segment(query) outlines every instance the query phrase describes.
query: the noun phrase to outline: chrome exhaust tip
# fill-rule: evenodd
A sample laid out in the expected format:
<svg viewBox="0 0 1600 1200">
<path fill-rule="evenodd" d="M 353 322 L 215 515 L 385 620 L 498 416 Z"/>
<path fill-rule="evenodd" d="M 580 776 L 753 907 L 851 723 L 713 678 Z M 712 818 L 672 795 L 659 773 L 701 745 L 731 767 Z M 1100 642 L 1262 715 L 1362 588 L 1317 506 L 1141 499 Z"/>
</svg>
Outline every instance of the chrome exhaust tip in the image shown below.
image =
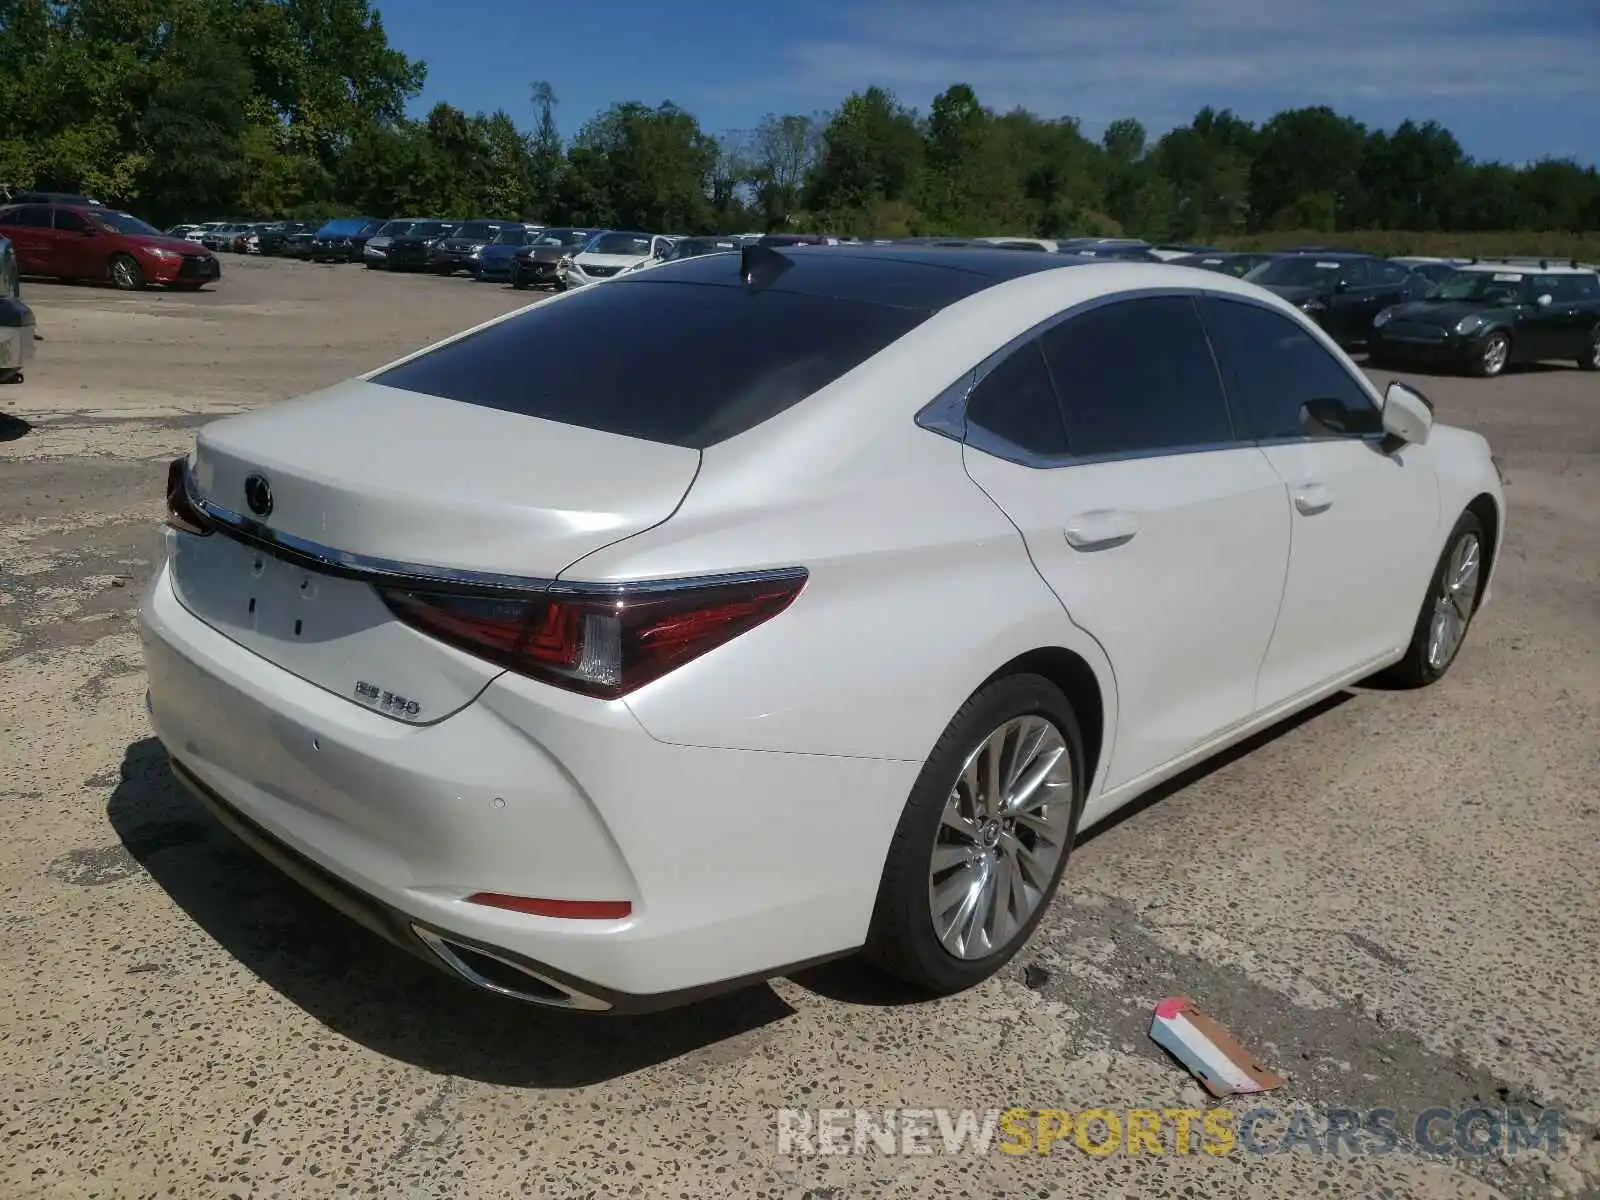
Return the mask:
<svg viewBox="0 0 1600 1200">
<path fill-rule="evenodd" d="M 527 1003 L 548 1007 L 593 1012 L 606 1011 L 612 1007 L 609 1003 L 547 978 L 510 959 L 481 948 L 457 942 L 437 932 L 418 925 L 412 925 L 412 931 L 452 973 L 475 987 Z"/>
</svg>

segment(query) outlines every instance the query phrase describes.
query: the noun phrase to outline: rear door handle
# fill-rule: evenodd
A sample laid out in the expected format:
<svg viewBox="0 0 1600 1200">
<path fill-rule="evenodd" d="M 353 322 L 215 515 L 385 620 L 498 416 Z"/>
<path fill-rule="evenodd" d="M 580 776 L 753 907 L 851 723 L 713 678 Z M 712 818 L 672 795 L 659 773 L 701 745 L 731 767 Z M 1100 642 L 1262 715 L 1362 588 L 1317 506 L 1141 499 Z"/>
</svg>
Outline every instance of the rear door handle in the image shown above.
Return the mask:
<svg viewBox="0 0 1600 1200">
<path fill-rule="evenodd" d="M 1304 515 L 1317 515 L 1332 507 L 1334 500 L 1332 492 L 1322 483 L 1313 482 L 1302 485 L 1293 495 L 1294 504 L 1299 512 Z"/>
<path fill-rule="evenodd" d="M 1074 549 L 1089 551 L 1108 549 L 1125 544 L 1136 536 L 1141 527 L 1136 514 L 1122 510 L 1093 510 L 1073 516 L 1065 526 L 1065 538 Z"/>
</svg>

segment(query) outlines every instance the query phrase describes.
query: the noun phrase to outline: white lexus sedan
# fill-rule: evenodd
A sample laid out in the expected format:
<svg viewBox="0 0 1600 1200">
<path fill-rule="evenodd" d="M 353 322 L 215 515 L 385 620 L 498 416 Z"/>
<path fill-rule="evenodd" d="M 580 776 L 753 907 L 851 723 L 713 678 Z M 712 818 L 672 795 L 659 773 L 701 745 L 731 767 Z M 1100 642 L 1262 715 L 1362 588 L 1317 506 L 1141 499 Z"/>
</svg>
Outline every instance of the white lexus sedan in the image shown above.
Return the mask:
<svg viewBox="0 0 1600 1200">
<path fill-rule="evenodd" d="M 1399 383 L 1384 394 L 1303 314 L 1257 286 L 1202 270 L 1000 250 L 841 246 L 699 255 L 540 302 L 329 390 L 208 425 L 169 473 L 167 554 L 140 607 L 152 720 L 177 776 L 247 843 L 345 912 L 473 985 L 550 1006 L 623 1012 L 664 1006 L 858 950 L 928 994 L 956 992 L 993 974 L 1024 945 L 1047 908 L 1077 835 L 1176 772 L 1377 671 L 1418 686 L 1446 673 L 1487 593 L 1506 522 L 1499 475 L 1482 436 L 1436 423 L 1425 399 Z"/>
</svg>

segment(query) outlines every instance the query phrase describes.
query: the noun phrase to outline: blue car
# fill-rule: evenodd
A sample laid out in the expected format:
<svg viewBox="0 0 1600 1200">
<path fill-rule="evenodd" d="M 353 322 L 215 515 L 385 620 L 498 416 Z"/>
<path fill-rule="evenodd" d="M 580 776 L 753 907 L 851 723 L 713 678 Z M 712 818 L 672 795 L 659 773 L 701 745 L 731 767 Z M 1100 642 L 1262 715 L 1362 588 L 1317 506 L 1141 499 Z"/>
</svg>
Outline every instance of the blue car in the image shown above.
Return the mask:
<svg viewBox="0 0 1600 1200">
<path fill-rule="evenodd" d="M 518 250 L 532 244 L 544 227 L 535 225 L 517 225 L 501 230 L 494 240 L 474 256 L 472 266 L 474 277 L 481 281 L 510 281 L 513 261 Z"/>
</svg>

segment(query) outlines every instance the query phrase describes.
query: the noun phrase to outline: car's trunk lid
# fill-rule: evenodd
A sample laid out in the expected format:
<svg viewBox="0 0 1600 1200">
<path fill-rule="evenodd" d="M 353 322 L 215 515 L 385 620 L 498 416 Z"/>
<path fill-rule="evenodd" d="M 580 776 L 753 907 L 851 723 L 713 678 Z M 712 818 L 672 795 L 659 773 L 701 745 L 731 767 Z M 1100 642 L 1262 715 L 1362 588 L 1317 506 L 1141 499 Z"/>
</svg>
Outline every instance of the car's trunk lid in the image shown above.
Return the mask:
<svg viewBox="0 0 1600 1200">
<path fill-rule="evenodd" d="M 214 423 L 199 433 L 193 468 L 195 489 L 206 502 L 242 520 L 247 537 L 183 537 L 173 563 L 173 583 L 185 607 L 225 635 L 303 678 L 403 720 L 435 721 L 469 702 L 499 669 L 426 637 L 395 621 L 367 578 L 368 571 L 433 580 L 552 580 L 579 557 L 665 520 L 682 500 L 698 469 L 699 452 L 356 381 L 305 398 Z M 291 551 L 273 555 L 274 541 Z"/>
</svg>

